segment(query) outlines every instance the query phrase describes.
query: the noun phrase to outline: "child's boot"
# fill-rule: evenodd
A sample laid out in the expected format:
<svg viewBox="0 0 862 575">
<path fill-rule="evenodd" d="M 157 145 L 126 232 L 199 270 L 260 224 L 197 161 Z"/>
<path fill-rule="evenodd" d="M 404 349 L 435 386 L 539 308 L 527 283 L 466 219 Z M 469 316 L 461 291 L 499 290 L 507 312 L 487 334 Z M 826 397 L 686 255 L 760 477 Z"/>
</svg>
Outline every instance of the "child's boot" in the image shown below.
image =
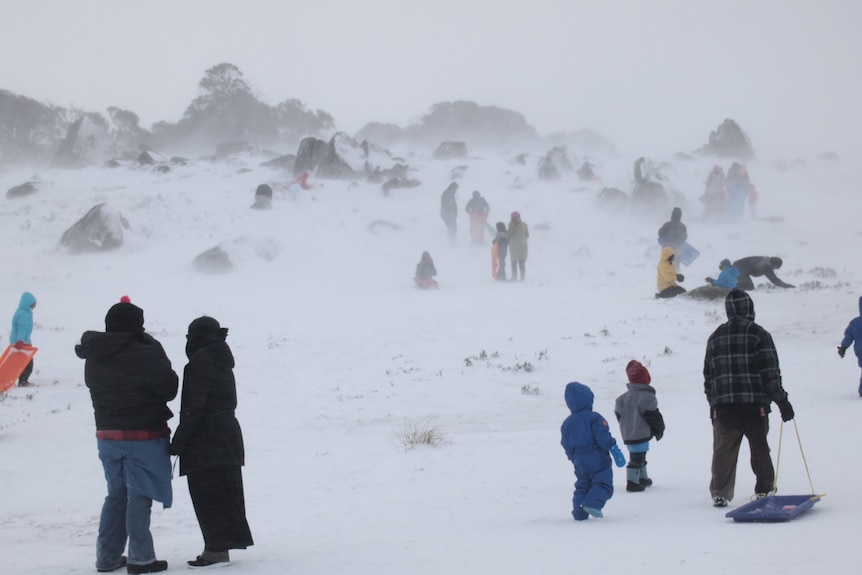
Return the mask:
<svg viewBox="0 0 862 575">
<path fill-rule="evenodd" d="M 646 465 L 644 465 L 640 470 L 640 477 L 639 482 L 642 487 L 650 487 L 653 483 L 652 479 L 648 477 Z"/>
<path fill-rule="evenodd" d="M 639 492 L 645 490 L 646 486 L 641 483 L 641 468 L 630 464 L 627 467 L 627 479 L 626 490 L 629 492 Z"/>
</svg>

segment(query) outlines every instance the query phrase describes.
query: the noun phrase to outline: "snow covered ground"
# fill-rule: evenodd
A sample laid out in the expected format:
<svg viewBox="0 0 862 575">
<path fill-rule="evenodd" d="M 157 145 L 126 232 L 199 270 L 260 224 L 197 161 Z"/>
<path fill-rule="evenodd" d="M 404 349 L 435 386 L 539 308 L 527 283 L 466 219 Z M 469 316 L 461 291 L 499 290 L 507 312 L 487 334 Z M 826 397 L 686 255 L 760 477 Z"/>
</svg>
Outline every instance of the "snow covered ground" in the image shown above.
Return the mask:
<svg viewBox="0 0 862 575">
<path fill-rule="evenodd" d="M 772 332 L 797 420 L 782 427 L 773 413 L 773 456 L 783 434 L 778 494 L 827 493 L 813 509 L 787 524 L 734 523 L 723 514 L 745 502 L 755 482 L 742 447 L 735 499 L 727 510 L 712 508 L 708 490 L 712 437 L 701 375 L 705 338 L 725 319 L 722 301 L 655 300 L 656 231 L 670 213 L 609 214 L 596 208 L 595 197 L 604 185 L 630 191 L 632 158 L 593 159 L 602 181 L 584 184 L 572 173 L 555 183 L 537 182 L 535 169 L 489 153 L 463 162 L 437 162 L 415 155 L 410 161 L 423 185 L 384 196 L 379 185 L 321 180 L 295 202 L 277 188 L 272 211 L 248 210 L 258 183 L 288 183 L 290 175 L 259 166 L 260 157 L 219 164 L 196 161 L 163 174 L 141 167 L 0 172 L 0 191 L 38 177 L 40 191 L 23 199 L 0 198 L 0 320 L 8 324 L 23 290 L 35 293 L 36 388 L 12 388 L 0 402 L 0 549 L 7 574 L 94 573 L 95 538 L 105 485 L 97 455 L 91 404 L 74 346 L 87 329 L 103 329 L 105 311 L 125 293 L 145 311 L 145 326 L 163 345 L 181 374 L 187 325 L 200 314 L 212 315 L 230 329 L 247 457 L 244 478 L 254 548 L 232 552 L 233 570 L 245 573 L 359 574 L 688 573 L 851 573 L 862 503 L 857 493 L 862 461 L 853 454 L 862 431 L 856 358 L 839 359 L 835 350 L 848 321 L 857 314 L 862 274 L 858 263 L 860 166 L 849 161 L 751 162 L 748 170 L 760 193 L 757 217 L 726 225 L 702 223 L 698 198 L 713 160 L 679 161 L 662 169 L 686 197 L 682 218 L 701 257 L 683 271 L 689 290 L 718 272 L 718 261 L 752 255 L 781 256 L 785 263 L 778 275 L 798 287 L 786 291 L 761 285 L 752 293 L 759 323 Z M 559 445 L 559 426 L 567 414 L 562 389 L 572 379 L 590 385 L 618 440 L 612 402 L 625 388 L 625 364 L 634 357 L 649 366 L 668 431 L 648 455 L 654 485 L 645 493 L 625 493 L 625 469 L 615 470 L 617 492 L 605 509 L 605 519 L 575 523 L 569 515 L 574 474 Z M 500 285 L 490 279 L 490 248 L 469 245 L 466 214 L 461 213 L 458 242 L 450 246 L 439 214 L 439 197 L 456 165 L 469 166 L 460 179 L 459 208 L 477 189 L 491 202 L 491 224 L 519 210 L 531 233 L 526 282 Z M 173 508 L 154 507 L 152 527 L 158 556 L 176 572 L 203 547 L 184 479 L 176 477 Z M 71 255 L 57 244 L 63 232 L 100 201 L 121 212 L 130 224 L 124 247 L 110 253 Z M 239 266 L 227 274 L 204 274 L 193 269 L 192 258 L 215 245 L 241 238 L 231 249 Z M 416 262 L 426 249 L 436 260 L 440 290 L 420 292 L 410 281 Z M 416 425 L 442 435 L 439 445 L 405 448 L 399 437 Z M 797 431 L 813 485 L 803 463 Z"/>
</svg>

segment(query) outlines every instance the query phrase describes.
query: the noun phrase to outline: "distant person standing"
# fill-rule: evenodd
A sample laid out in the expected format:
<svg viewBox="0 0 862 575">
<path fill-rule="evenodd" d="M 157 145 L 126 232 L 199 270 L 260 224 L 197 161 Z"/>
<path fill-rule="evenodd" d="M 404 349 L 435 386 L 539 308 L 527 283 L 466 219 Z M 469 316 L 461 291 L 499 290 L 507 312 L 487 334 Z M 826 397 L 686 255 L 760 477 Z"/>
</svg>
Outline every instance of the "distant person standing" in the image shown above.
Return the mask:
<svg viewBox="0 0 862 575">
<path fill-rule="evenodd" d="M 775 475 L 768 442 L 770 402 L 776 402 L 784 422 L 794 419 L 794 412 L 783 387 L 777 352 L 771 334 L 755 322 L 754 304 L 747 292 L 733 288 L 724 300 L 728 320 L 717 328 L 708 338 L 704 361 L 704 390 L 709 405 L 713 431 L 713 453 L 711 469 L 710 493 L 715 507 L 724 507 L 733 499 L 739 450 L 743 436 L 748 440 L 751 467 L 756 477 L 754 494 L 766 495 L 773 491 Z"/>
<path fill-rule="evenodd" d="M 727 208 L 728 202 L 726 188 L 726 179 L 724 170 L 720 165 L 714 166 L 707 179 L 704 194 L 699 198 L 704 205 L 703 220 L 723 221 L 727 212 Z"/>
<path fill-rule="evenodd" d="M 854 354 L 856 355 L 858 365 L 862 368 L 862 296 L 859 299 L 859 309 L 860 315 L 852 319 L 845 330 L 843 339 L 838 347 L 838 354 L 843 359 L 848 348 L 852 344 L 854 348 Z M 859 396 L 862 397 L 862 379 L 860 379 L 858 390 Z"/>
<path fill-rule="evenodd" d="M 496 235 L 493 241 L 492 255 L 494 256 L 492 260 L 492 275 L 495 280 L 502 281 L 506 281 L 506 260 L 508 252 L 509 240 L 507 235 L 506 224 L 503 222 L 496 222 Z"/>
<path fill-rule="evenodd" d="M 157 560 L 150 530 L 152 500 L 161 502 L 166 509 L 172 505 L 171 467 L 169 450 L 170 432 L 167 422 L 173 415 L 166 403 L 175 398 L 178 390 L 178 378 L 160 343 L 145 332 L 143 310 L 130 303 L 121 302 L 112 306 L 105 317 L 105 332 L 86 331 L 75 349 L 76 355 L 85 360 L 85 382 L 90 392 L 95 416 L 98 453 L 104 469 L 108 493 L 102 508 L 96 545 L 96 569 L 102 573 L 126 567 L 129 574 L 152 573 L 167 570 L 167 561 Z M 128 558 L 122 554 L 128 541 Z"/>
<path fill-rule="evenodd" d="M 254 544 L 246 517 L 243 483 L 241 468 L 244 464 L 244 445 L 241 429 L 235 414 L 237 403 L 236 383 L 233 371 L 236 362 L 226 341 L 228 329 L 222 327 L 213 317 L 203 316 L 192 321 L 188 328 L 186 352 L 189 361 L 184 370 L 180 422 L 171 444 L 171 453 L 180 456 L 180 475 L 186 475 L 190 495 L 204 540 L 204 550 L 197 558 L 188 562 L 189 567 L 198 568 L 230 565 L 229 549 L 245 549 Z"/>
<path fill-rule="evenodd" d="M 489 211 L 489 204 L 481 195 L 478 191 L 474 191 L 471 198 L 465 206 L 465 210 L 469 215 L 470 220 L 471 242 L 476 245 L 483 245 L 486 231 L 486 224 Z"/>
<path fill-rule="evenodd" d="M 727 172 L 726 181 L 726 188 L 728 200 L 728 213 L 732 219 L 739 219 L 742 217 L 746 203 L 750 196 L 752 187 L 746 165 L 738 162 L 733 162 Z"/>
<path fill-rule="evenodd" d="M 675 254 L 682 254 L 687 240 L 687 230 L 686 225 L 681 222 L 682 210 L 678 207 L 673 207 L 670 220 L 664 223 L 658 230 L 658 241 L 661 247 L 669 247 L 673 249 Z M 679 261 L 675 258 L 674 262 L 674 266 L 678 271 L 679 267 Z"/>
<path fill-rule="evenodd" d="M 507 230 L 507 235 L 509 239 L 509 253 L 511 261 L 511 281 L 518 281 L 520 271 L 520 281 L 524 281 L 525 277 L 525 263 L 527 259 L 528 251 L 529 228 L 527 224 L 522 221 L 519 211 L 512 211 L 511 218 Z"/>
<path fill-rule="evenodd" d="M 458 211 L 456 194 L 459 186 L 456 182 L 451 182 L 441 195 L 441 203 L 440 214 L 447 228 L 449 240 L 454 243 L 457 231 L 457 217 Z"/>
<path fill-rule="evenodd" d="M 33 310 L 36 306 L 36 298 L 29 292 L 24 292 L 20 299 L 18 307 L 13 315 L 9 343 L 19 349 L 31 345 L 31 335 L 33 327 Z M 31 385 L 29 378 L 33 372 L 34 366 L 32 358 L 19 377 L 17 386 L 24 387 Z"/>
</svg>

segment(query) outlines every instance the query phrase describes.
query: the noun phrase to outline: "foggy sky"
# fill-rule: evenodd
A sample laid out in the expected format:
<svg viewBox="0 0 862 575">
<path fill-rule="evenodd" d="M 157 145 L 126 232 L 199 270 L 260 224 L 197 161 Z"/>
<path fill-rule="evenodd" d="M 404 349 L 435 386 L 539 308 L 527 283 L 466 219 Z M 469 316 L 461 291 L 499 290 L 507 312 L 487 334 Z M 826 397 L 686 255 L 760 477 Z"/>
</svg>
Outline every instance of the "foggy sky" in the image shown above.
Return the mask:
<svg viewBox="0 0 862 575">
<path fill-rule="evenodd" d="M 486 0 L 320 0 L 298 3 L 252 0 L 147 0 L 4 0 L 0 28 L 0 87 L 44 102 L 98 111 L 114 105 L 139 114 L 143 128 L 161 120 L 176 122 L 194 96 L 206 69 L 225 61 L 237 65 L 261 99 L 272 106 L 290 97 L 333 114 L 337 127 L 351 133 L 370 121 L 410 124 L 437 102 L 460 99 L 517 110 L 541 133 L 590 127 L 607 136 L 625 153 L 654 155 L 691 150 L 704 144 L 709 133 L 726 118 L 734 118 L 746 131 L 760 156 L 813 155 L 828 151 L 856 156 L 862 147 L 855 136 L 862 126 L 861 3 L 855 0 L 543 0 L 490 2 Z"/>
</svg>

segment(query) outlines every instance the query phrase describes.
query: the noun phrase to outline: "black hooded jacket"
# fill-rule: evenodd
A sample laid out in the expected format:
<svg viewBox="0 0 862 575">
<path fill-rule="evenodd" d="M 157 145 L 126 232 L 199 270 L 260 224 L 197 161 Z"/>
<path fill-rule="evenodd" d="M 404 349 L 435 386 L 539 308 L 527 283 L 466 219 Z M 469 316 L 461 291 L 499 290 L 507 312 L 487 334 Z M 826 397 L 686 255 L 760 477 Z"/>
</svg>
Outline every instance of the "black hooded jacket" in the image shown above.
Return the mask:
<svg viewBox="0 0 862 575">
<path fill-rule="evenodd" d="M 189 361 L 184 370 L 180 417 L 180 424 L 171 442 L 171 453 L 180 456 L 180 476 L 199 471 L 244 465 L 244 448 L 241 428 L 235 416 L 237 403 L 236 386 L 233 371 L 235 363 L 231 350 L 225 341 L 226 330 L 202 333 L 194 333 L 191 329 L 186 351 Z"/>
<path fill-rule="evenodd" d="M 681 222 L 682 210 L 677 207 L 672 209 L 671 219 L 663 224 L 658 231 L 658 235 L 659 241 L 662 246 L 678 247 L 683 245 L 687 239 L 687 227 Z"/>
<path fill-rule="evenodd" d="M 97 430 L 160 430 L 166 428 L 166 422 L 174 415 L 166 404 L 177 396 L 178 378 L 160 343 L 146 333 L 86 331 L 82 336 L 80 344 L 75 347 L 76 354 L 85 361 L 85 382 L 91 393 Z"/>
</svg>

